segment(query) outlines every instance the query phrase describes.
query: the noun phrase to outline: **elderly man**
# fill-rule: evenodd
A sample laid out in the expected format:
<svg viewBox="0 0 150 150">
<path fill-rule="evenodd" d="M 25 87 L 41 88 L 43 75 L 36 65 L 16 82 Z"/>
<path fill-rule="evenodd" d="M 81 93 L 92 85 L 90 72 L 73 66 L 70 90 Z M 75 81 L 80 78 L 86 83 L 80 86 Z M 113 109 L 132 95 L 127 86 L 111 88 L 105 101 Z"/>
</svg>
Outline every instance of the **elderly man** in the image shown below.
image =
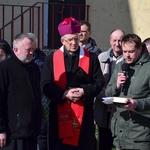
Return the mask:
<svg viewBox="0 0 150 150">
<path fill-rule="evenodd" d="M 33 56 L 34 48 L 34 40 L 26 34 L 22 33 L 15 36 L 13 43 L 13 51 L 10 58 L 0 63 L 0 146 L 2 150 L 37 150 L 37 137 L 40 132 L 41 126 L 40 128 L 41 122 L 41 106 L 40 73 L 37 65 L 31 61 Z"/>
<path fill-rule="evenodd" d="M 141 39 L 138 35 L 134 34 L 128 34 L 123 37 L 121 44 L 123 53 L 125 60 L 118 64 L 115 68 L 110 81 L 107 86 L 106 91 L 106 96 L 111 96 L 124 97 L 128 99 L 127 103 L 121 105 L 116 105 L 116 111 L 113 116 L 111 123 L 111 129 L 114 139 L 114 144 L 118 149 L 125 150 L 149 150 L 150 148 L 150 91 L 150 60 L 148 52 L 145 46 L 146 45 L 142 45 Z M 126 73 L 123 73 L 122 70 L 126 70 Z"/>
<path fill-rule="evenodd" d="M 119 29 L 116 29 L 112 31 L 110 35 L 110 42 L 111 48 L 107 51 L 104 52 L 99 55 L 98 56 L 98 60 L 99 58 L 101 68 L 105 79 L 105 86 L 98 96 L 97 97 L 95 101 L 94 112 L 96 124 L 98 125 L 98 140 L 99 150 L 111 150 L 113 145 L 113 138 L 111 133 L 110 126 L 111 114 L 112 110 L 111 106 L 102 103 L 102 97 L 105 97 L 105 90 L 106 86 L 109 81 L 113 71 L 116 64 L 123 60 L 123 58 L 121 46 L 121 40 L 125 33 L 123 30 Z"/>
<path fill-rule="evenodd" d="M 98 59 L 96 54 L 90 52 L 86 50 L 79 46 L 79 42 L 80 24 L 74 17 L 70 17 L 65 19 L 58 25 L 58 29 L 61 39 L 62 47 L 56 51 L 51 53 L 46 57 L 46 61 L 43 67 L 42 74 L 42 79 L 41 86 L 44 93 L 51 100 L 50 104 L 49 121 L 49 148 L 52 150 L 90 150 L 95 150 L 95 132 L 94 123 L 93 104 L 94 98 L 99 92 L 103 87 L 104 83 L 104 79 L 100 68 Z"/>
</svg>

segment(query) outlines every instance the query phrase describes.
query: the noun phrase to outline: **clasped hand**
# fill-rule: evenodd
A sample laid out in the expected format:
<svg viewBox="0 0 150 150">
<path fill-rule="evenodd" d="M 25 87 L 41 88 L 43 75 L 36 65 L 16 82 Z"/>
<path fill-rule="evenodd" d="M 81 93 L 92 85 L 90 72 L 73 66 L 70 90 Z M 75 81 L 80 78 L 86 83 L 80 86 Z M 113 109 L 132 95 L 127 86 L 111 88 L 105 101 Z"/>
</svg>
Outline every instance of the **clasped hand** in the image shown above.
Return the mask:
<svg viewBox="0 0 150 150">
<path fill-rule="evenodd" d="M 0 147 L 2 147 L 6 146 L 6 133 L 4 132 L 5 133 L 0 133 Z"/>
<path fill-rule="evenodd" d="M 65 90 L 63 97 L 71 101 L 75 102 L 81 99 L 81 98 L 84 94 L 83 88 L 69 88 L 66 92 Z"/>
</svg>

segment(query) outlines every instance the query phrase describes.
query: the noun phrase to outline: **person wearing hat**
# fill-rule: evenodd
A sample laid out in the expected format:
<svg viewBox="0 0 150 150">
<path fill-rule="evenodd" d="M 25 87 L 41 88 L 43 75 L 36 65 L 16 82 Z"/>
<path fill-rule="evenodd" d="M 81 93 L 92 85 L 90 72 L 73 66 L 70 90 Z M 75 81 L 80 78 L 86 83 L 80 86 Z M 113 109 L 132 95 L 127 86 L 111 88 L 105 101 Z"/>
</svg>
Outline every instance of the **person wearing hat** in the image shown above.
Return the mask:
<svg viewBox="0 0 150 150">
<path fill-rule="evenodd" d="M 49 106 L 49 149 L 54 150 L 93 150 L 96 148 L 95 133 L 94 123 L 93 104 L 94 99 L 97 95 L 102 89 L 104 84 L 104 78 L 100 68 L 99 62 L 96 54 L 90 52 L 79 46 L 79 42 L 80 24 L 74 17 L 70 17 L 64 19 L 58 26 L 58 30 L 61 37 L 61 41 L 62 45 L 59 49 L 55 51 L 50 53 L 46 58 L 45 63 L 42 70 L 41 83 L 41 87 L 44 94 L 51 100 Z"/>
<path fill-rule="evenodd" d="M 2 39 L 0 39 L 0 61 L 2 61 L 8 58 L 9 56 L 10 58 L 11 51 L 10 44 L 9 46 L 8 42 Z"/>
</svg>

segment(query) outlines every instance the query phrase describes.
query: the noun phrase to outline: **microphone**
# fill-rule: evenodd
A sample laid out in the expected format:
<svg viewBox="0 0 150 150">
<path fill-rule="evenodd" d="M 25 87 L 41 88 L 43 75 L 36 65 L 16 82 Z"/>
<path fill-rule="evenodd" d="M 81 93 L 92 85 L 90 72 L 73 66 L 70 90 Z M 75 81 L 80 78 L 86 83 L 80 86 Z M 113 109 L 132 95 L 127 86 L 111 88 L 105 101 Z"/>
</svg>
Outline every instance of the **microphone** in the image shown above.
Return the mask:
<svg viewBox="0 0 150 150">
<path fill-rule="evenodd" d="M 123 72 L 125 77 L 126 76 L 128 75 L 129 65 L 130 64 L 124 63 L 122 65 L 122 74 Z M 124 92 L 124 84 L 121 88 L 121 92 Z"/>
</svg>

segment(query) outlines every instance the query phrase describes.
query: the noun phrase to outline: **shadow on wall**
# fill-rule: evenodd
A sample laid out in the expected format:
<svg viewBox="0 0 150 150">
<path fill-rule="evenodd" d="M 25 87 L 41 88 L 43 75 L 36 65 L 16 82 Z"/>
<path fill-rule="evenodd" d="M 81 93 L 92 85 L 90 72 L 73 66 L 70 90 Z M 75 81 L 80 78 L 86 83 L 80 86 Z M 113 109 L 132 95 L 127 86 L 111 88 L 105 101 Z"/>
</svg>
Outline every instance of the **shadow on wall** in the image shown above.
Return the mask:
<svg viewBox="0 0 150 150">
<path fill-rule="evenodd" d="M 91 5 L 90 6 L 90 22 L 92 26 L 92 35 L 95 40 L 96 40 L 97 44 L 102 50 L 106 50 L 110 47 L 109 42 L 109 38 L 111 31 L 118 28 L 122 29 L 127 33 L 131 33 L 133 32 L 132 23 L 130 12 L 130 7 L 127 0 L 123 1 L 124 0 L 103 0 L 97 1 L 95 0 L 91 2 L 90 0 L 87 0 L 87 4 Z"/>
</svg>

